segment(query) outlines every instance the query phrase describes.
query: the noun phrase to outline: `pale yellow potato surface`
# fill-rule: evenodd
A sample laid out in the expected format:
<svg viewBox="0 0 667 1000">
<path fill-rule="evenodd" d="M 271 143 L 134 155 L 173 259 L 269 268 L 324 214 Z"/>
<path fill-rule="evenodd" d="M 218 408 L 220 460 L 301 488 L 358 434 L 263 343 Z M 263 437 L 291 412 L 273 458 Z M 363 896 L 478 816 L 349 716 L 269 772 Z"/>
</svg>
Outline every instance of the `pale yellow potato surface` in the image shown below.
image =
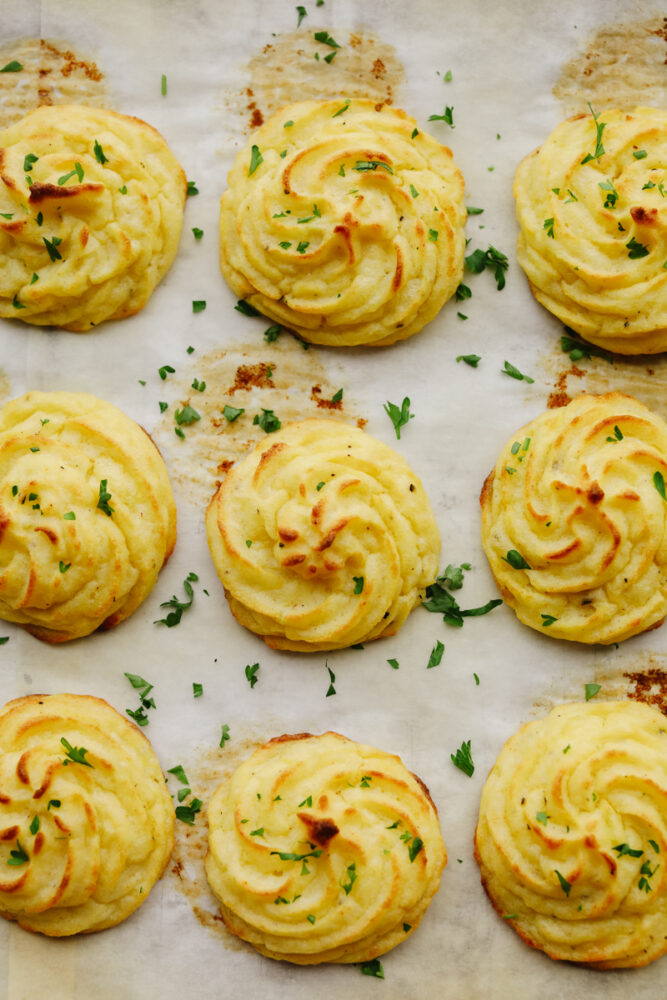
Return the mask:
<svg viewBox="0 0 667 1000">
<path fill-rule="evenodd" d="M 208 809 L 209 845 L 205 870 L 227 928 L 269 957 L 304 965 L 325 962 L 351 963 L 372 960 L 400 943 L 417 927 L 438 888 L 447 858 L 436 810 L 423 783 L 406 769 L 399 757 L 329 732 L 319 736 L 281 736 L 261 746 L 215 793 Z"/>
<path fill-rule="evenodd" d="M 0 133 L 0 316 L 39 325 L 54 325 L 78 332 L 88 332 L 104 320 L 125 318 L 139 311 L 169 268 L 176 253 L 181 230 L 186 188 L 185 174 L 160 134 L 142 120 L 85 105 L 42 106 Z"/>
<path fill-rule="evenodd" d="M 116 925 L 143 903 L 167 864 L 173 845 L 174 811 L 157 758 L 141 731 L 100 698 L 79 695 L 31 695 L 8 703 L 0 712 L 0 914 L 27 929 L 56 937 L 100 930 Z"/>
<path fill-rule="evenodd" d="M 337 346 L 384 345 L 412 336 L 434 317 L 459 286 L 463 270 L 465 210 L 463 179 L 448 148 L 417 128 L 417 123 L 403 111 L 365 99 L 310 101 L 286 106 L 256 131 L 233 165 L 221 203 L 220 258 L 222 273 L 234 292 L 267 316 L 314 343 Z"/>
<path fill-rule="evenodd" d="M 271 647 L 305 652 L 340 648 L 396 633 L 437 573 L 441 540 L 424 487 L 401 456 L 363 431 L 336 421 L 312 419 L 288 425 L 269 435 L 230 470 L 208 508 L 206 523 L 209 548 L 232 611 L 241 624 L 263 637 Z"/>
<path fill-rule="evenodd" d="M 85 636 L 101 626 L 112 627 L 127 618 L 152 590 L 159 572 L 174 547 L 176 536 L 176 508 L 163 458 L 145 431 L 112 405 L 89 394 L 31 392 L 0 409 L 0 619 L 18 623 L 39 638 L 54 643 Z"/>
<path fill-rule="evenodd" d="M 520 163 L 513 185 L 520 231 L 517 246 L 518 261 L 528 277 L 533 294 L 547 309 L 589 341 L 624 355 L 667 351 L 667 118 L 666 109 L 640 107 L 631 112 L 596 109 L 597 123 L 590 114 L 576 116 L 559 125 L 543 144 Z"/>
<path fill-rule="evenodd" d="M 546 952 L 551 958 L 591 964 L 602 969 L 644 966 L 667 951 L 667 726 L 662 713 L 640 702 L 590 702 L 556 707 L 546 718 L 526 724 L 504 746 L 483 788 L 475 841 L 482 882 L 496 910 L 527 943 Z"/>
<path fill-rule="evenodd" d="M 482 544 L 503 597 L 523 623 L 550 636 L 587 643 L 615 643 L 661 624 L 667 614 L 667 503 L 660 492 L 667 480 L 667 423 L 630 396 L 612 392 L 600 396 L 583 394 L 565 407 L 546 411 L 510 437 L 482 491 Z"/>
</svg>

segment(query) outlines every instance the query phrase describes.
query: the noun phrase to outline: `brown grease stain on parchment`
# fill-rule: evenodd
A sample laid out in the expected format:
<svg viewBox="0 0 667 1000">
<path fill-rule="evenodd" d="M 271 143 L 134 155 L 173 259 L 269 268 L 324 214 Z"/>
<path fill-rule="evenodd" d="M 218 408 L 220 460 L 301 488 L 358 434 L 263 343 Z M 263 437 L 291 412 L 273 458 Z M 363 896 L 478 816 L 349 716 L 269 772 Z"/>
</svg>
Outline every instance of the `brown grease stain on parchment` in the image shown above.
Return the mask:
<svg viewBox="0 0 667 1000">
<path fill-rule="evenodd" d="M 563 353 L 557 341 L 551 353 L 540 356 L 538 364 L 546 381 L 552 381 L 553 389 L 546 404 L 550 408 L 567 405 L 573 398 L 583 392 L 599 394 L 616 391 L 628 394 L 636 398 L 650 409 L 667 420 L 667 355 L 642 355 L 634 358 L 618 355 L 610 355 L 614 363 L 600 357 L 593 356 L 571 362 L 567 353 Z"/>
<path fill-rule="evenodd" d="M 230 778 L 233 773 L 258 747 L 278 733 L 269 731 L 271 722 L 267 720 L 260 733 L 239 736 L 232 732 L 222 748 L 214 747 L 199 752 L 195 761 L 184 765 L 192 795 L 203 802 L 201 812 L 197 814 L 193 827 L 177 819 L 175 833 L 175 845 L 167 871 L 167 876 L 189 903 L 200 924 L 214 933 L 228 949 L 254 951 L 251 947 L 227 931 L 221 916 L 218 901 L 208 886 L 204 866 L 208 843 L 207 809 L 213 795 L 219 786 Z M 169 791 L 175 796 L 179 781 L 169 776 Z M 191 801 L 189 796 L 184 803 Z"/>
<path fill-rule="evenodd" d="M 600 684 L 600 691 L 593 697 L 605 701 L 631 699 L 651 705 L 667 716 L 667 654 L 643 650 L 635 652 L 626 652 L 622 647 L 617 650 L 612 646 L 607 648 L 588 666 L 582 667 L 581 676 L 575 679 L 572 674 L 554 677 L 550 690 L 534 702 L 531 718 L 541 718 L 559 704 L 585 701 L 585 684 Z M 665 635 L 665 626 L 657 634 Z"/>
<path fill-rule="evenodd" d="M 6 127 L 21 119 L 37 106 L 71 103 L 100 107 L 108 107 L 109 97 L 103 73 L 89 57 L 74 51 L 68 42 L 55 42 L 37 38 L 29 38 L 0 43 L 0 67 L 17 60 L 23 67 L 19 72 L 0 73 L 0 103 L 2 128 Z"/>
<path fill-rule="evenodd" d="M 582 49 L 564 66 L 553 90 L 554 95 L 562 101 L 568 115 L 586 112 L 589 100 L 596 109 L 615 107 L 627 109 L 640 105 L 664 107 L 667 102 L 667 17 L 656 17 L 652 19 L 633 22 L 618 22 L 600 26 L 588 35 Z"/>
<path fill-rule="evenodd" d="M 172 483 L 179 486 L 187 498 L 200 508 L 207 504 L 233 464 L 258 442 L 272 437 L 252 421 L 256 415 L 261 417 L 263 409 L 272 410 L 282 424 L 308 418 L 340 419 L 363 427 L 366 423 L 345 391 L 340 402 L 333 404 L 332 397 L 344 386 L 342 382 L 334 383 L 325 370 L 314 347 L 305 350 L 302 342 L 283 331 L 273 343 L 265 343 L 253 325 L 259 339 L 201 355 L 194 353 L 189 357 L 185 374 L 170 376 L 161 388 L 162 399 L 169 404 L 152 434 L 167 463 Z M 184 440 L 175 435 L 175 413 L 187 405 L 193 407 L 201 418 L 190 424 L 180 424 Z M 223 415 L 225 405 L 246 411 L 232 422 Z M 192 387 L 194 381 L 207 383 L 203 393 Z"/>
<path fill-rule="evenodd" d="M 241 93 L 228 100 L 237 114 L 244 119 L 245 131 L 258 127 L 279 108 L 297 101 L 330 99 L 335 97 L 370 98 L 378 104 L 391 104 L 404 79 L 404 70 L 394 47 L 368 32 L 336 32 L 335 40 L 341 46 L 335 49 L 314 40 L 314 34 L 325 29 L 316 24 L 306 29 L 280 35 L 266 45 L 246 66 L 248 83 Z M 335 57 L 328 64 L 324 59 L 333 53 Z"/>
</svg>

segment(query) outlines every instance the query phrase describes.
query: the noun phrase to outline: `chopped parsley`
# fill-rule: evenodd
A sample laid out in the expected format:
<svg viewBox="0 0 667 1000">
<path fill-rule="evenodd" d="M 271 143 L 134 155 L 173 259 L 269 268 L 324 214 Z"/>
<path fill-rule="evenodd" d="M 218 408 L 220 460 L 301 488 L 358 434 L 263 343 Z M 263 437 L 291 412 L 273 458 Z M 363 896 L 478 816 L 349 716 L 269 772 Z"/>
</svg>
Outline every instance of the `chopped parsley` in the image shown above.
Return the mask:
<svg viewBox="0 0 667 1000">
<path fill-rule="evenodd" d="M 180 623 L 183 613 L 191 607 L 193 602 L 194 594 L 192 586 L 192 582 L 197 582 L 199 578 L 194 572 L 190 572 L 184 581 L 183 586 L 187 596 L 189 598 L 186 602 L 179 601 L 175 595 L 168 601 L 160 604 L 160 607 L 165 607 L 171 609 L 165 618 L 152 622 L 155 624 L 163 624 L 170 628 L 176 626 Z"/>
<path fill-rule="evenodd" d="M 169 365 L 164 365 L 158 369 L 158 373 L 160 377 L 163 381 L 167 379 L 167 374 L 175 373 L 175 369 Z"/>
<path fill-rule="evenodd" d="M 659 471 L 656 471 L 653 476 L 653 482 L 656 489 L 662 498 L 663 500 L 667 501 L 667 496 L 665 482 L 663 474 Z"/>
<path fill-rule="evenodd" d="M 543 224 L 543 228 L 546 232 L 546 235 L 554 240 L 554 217 L 550 217 L 552 218 L 545 219 Z"/>
<path fill-rule="evenodd" d="M 433 229 L 429 229 L 429 235 L 428 239 L 433 242 L 437 242 L 438 236 L 438 231 Z"/>
<path fill-rule="evenodd" d="M 444 651 L 444 644 L 439 640 L 437 640 L 435 645 L 432 650 L 427 665 L 427 669 L 440 665 Z"/>
<path fill-rule="evenodd" d="M 588 103 L 596 128 L 596 144 L 594 154 L 588 154 L 582 159 L 581 164 L 585 164 L 593 160 L 598 159 L 605 153 L 604 147 L 602 143 L 602 135 L 607 123 L 598 122 L 599 116 L 594 111 L 590 102 Z"/>
<path fill-rule="evenodd" d="M 542 626 L 546 628 L 558 621 L 559 619 L 549 614 L 541 613 L 542 622 Z"/>
<path fill-rule="evenodd" d="M 442 613 L 444 622 L 454 627 L 463 627 L 463 618 L 481 616 L 486 614 L 504 602 L 500 599 L 491 600 L 481 607 L 469 609 L 461 609 L 455 599 L 449 591 L 461 589 L 463 578 L 463 570 L 470 570 L 470 564 L 464 563 L 458 569 L 450 565 L 446 568 L 445 573 L 438 577 L 433 584 L 426 588 L 426 600 L 421 603 L 426 610 L 436 613 Z"/>
<path fill-rule="evenodd" d="M 459 362 L 463 361 L 468 365 L 476 369 L 482 357 L 474 354 L 470 354 L 468 355 L 460 355 L 456 357 L 456 361 Z"/>
<path fill-rule="evenodd" d="M 460 283 L 457 288 L 455 292 L 455 298 L 458 302 L 466 299 L 471 298 L 472 294 L 471 288 L 463 283 Z"/>
<path fill-rule="evenodd" d="M 606 180 L 603 182 L 599 182 L 598 186 L 606 195 L 603 207 L 611 209 L 614 208 L 619 195 L 613 184 L 610 180 Z"/>
<path fill-rule="evenodd" d="M 358 160 L 353 168 L 356 171 L 361 172 L 376 171 L 379 167 L 393 175 L 393 170 L 390 165 L 379 160 Z"/>
<path fill-rule="evenodd" d="M 555 870 L 555 874 L 557 875 L 561 888 L 566 895 L 569 896 L 572 887 L 570 883 L 564 878 L 558 870 Z M 594 157 L 590 157 L 591 159 Z"/>
<path fill-rule="evenodd" d="M 29 857 L 21 845 L 19 840 L 17 838 L 16 845 L 16 849 L 10 851 L 10 854 L 6 863 L 10 866 L 19 866 L 29 862 Z"/>
<path fill-rule="evenodd" d="M 451 128 L 455 128 L 453 121 L 453 106 L 446 106 L 443 115 L 430 115 L 428 119 L 430 121 L 442 121 L 449 125 Z"/>
<path fill-rule="evenodd" d="M 413 862 L 424 846 L 421 838 L 415 836 L 410 844 L 409 843 L 408 849 L 410 862 Z"/>
<path fill-rule="evenodd" d="M 245 412 L 245 408 L 237 408 L 226 404 L 224 407 L 222 412 L 227 421 L 231 423 L 234 421 Z"/>
<path fill-rule="evenodd" d="M 643 855 L 643 850 L 637 849 L 631 849 L 627 843 L 623 843 L 612 847 L 612 850 L 617 851 L 618 857 L 627 856 L 637 858 Z"/>
<path fill-rule="evenodd" d="M 76 162 L 73 170 L 70 171 L 66 174 L 57 179 L 58 186 L 63 186 L 75 173 L 80 184 L 82 182 L 84 175 L 83 169 L 80 163 Z"/>
<path fill-rule="evenodd" d="M 9 73 L 18 72 L 22 70 L 23 66 L 20 62 L 16 60 L 12 60 L 0 69 L 0 72 L 5 73 Z"/>
<path fill-rule="evenodd" d="M 188 181 L 187 186 L 186 196 L 191 196 L 198 195 L 199 191 L 196 186 L 196 182 L 192 181 Z"/>
<path fill-rule="evenodd" d="M 549 818 L 546 812 L 541 811 L 536 813 L 536 821 L 545 826 L 546 826 L 547 822 Z"/>
<path fill-rule="evenodd" d="M 520 553 L 516 550 L 512 549 L 507 552 L 506 555 L 501 557 L 503 561 L 507 562 L 513 569 L 531 569 L 530 566 Z"/>
<path fill-rule="evenodd" d="M 27 307 L 19 301 L 17 297 L 17 294 L 15 294 L 13 299 L 12 304 L 15 309 L 24 309 Z"/>
<path fill-rule="evenodd" d="M 415 185 L 410 184 L 410 191 L 413 198 L 415 198 L 419 197 L 419 191 L 413 186 Z"/>
<path fill-rule="evenodd" d="M 639 150 L 633 151 L 633 157 L 638 160 L 641 159 L 646 158 L 648 154 L 646 149 Z"/>
<path fill-rule="evenodd" d="M 93 768 L 93 765 L 85 759 L 86 755 L 89 751 L 85 748 L 73 747 L 64 736 L 60 740 L 61 745 L 66 749 L 66 759 L 61 762 L 66 766 L 71 763 L 78 763 Z"/>
<path fill-rule="evenodd" d="M 314 40 L 321 43 L 326 45 L 332 48 L 340 48 L 340 46 L 327 31 L 320 31 L 314 33 Z"/>
<path fill-rule="evenodd" d="M 277 431 L 282 427 L 280 419 L 275 415 L 274 410 L 262 408 L 262 415 L 256 414 L 253 419 L 253 425 L 259 425 L 267 434 Z"/>
<path fill-rule="evenodd" d="M 246 665 L 245 670 L 245 675 L 250 685 L 251 690 L 258 682 L 258 673 L 260 666 L 257 661 L 254 665 Z"/>
<path fill-rule="evenodd" d="M 483 214 L 484 209 L 476 207 L 470 206 L 466 206 L 468 216 L 475 215 Z"/>
<path fill-rule="evenodd" d="M 281 326 L 277 324 L 273 324 L 264 331 L 264 338 L 265 342 L 270 343 L 274 342 L 277 339 L 281 332 Z"/>
<path fill-rule="evenodd" d="M 311 857 L 316 858 L 320 857 L 323 853 L 323 849 L 317 849 L 301 854 L 288 852 L 272 851 L 271 850 L 270 855 L 277 855 L 282 861 L 295 861 L 299 862 Z"/>
<path fill-rule="evenodd" d="M 362 974 L 369 976 L 375 977 L 380 979 L 384 979 L 384 970 L 381 961 L 377 958 L 359 964 L 360 966 L 360 970 Z"/>
<path fill-rule="evenodd" d="M 649 255 L 649 249 L 644 245 L 636 241 L 633 236 L 625 247 L 629 250 L 628 257 L 631 259 L 639 259 Z"/>
<path fill-rule="evenodd" d="M 603 349 L 597 348 L 587 343 L 580 338 L 578 334 L 566 327 L 567 333 L 561 336 L 561 347 L 562 351 L 569 354 L 570 360 L 575 361 L 582 359 L 590 360 L 593 355 L 600 357 L 612 364 L 614 364 L 613 355 Z"/>
<path fill-rule="evenodd" d="M 498 290 L 502 290 L 505 286 L 506 282 L 505 277 L 505 272 L 509 267 L 508 257 L 490 245 L 486 251 L 478 249 L 465 258 L 465 265 L 467 269 L 474 273 L 481 273 L 487 268 L 492 269 L 494 274 Z"/>
<path fill-rule="evenodd" d="M 456 754 L 451 754 L 450 757 L 455 766 L 461 770 L 470 777 L 474 774 L 474 764 L 471 755 L 471 740 L 461 742 L 461 746 L 456 752 Z"/>
<path fill-rule="evenodd" d="M 67 572 L 71 565 L 71 563 L 66 563 L 62 561 L 59 561 L 59 570 L 62 574 L 63 573 Z"/>
<path fill-rule="evenodd" d="M 192 300 L 192 309 L 193 313 L 198 313 L 206 309 L 206 300 Z"/>
<path fill-rule="evenodd" d="M 99 495 L 97 504 L 97 508 L 103 511 L 109 518 L 113 513 L 115 509 L 110 506 L 109 502 L 111 495 L 107 488 L 107 479 L 100 480 L 99 489 Z"/>
<path fill-rule="evenodd" d="M 339 116 L 346 112 L 350 105 L 350 100 L 346 98 L 344 105 L 340 107 L 337 111 L 332 114 L 333 119 L 334 118 Z"/>
<path fill-rule="evenodd" d="M 147 714 L 147 710 L 156 707 L 154 700 L 148 696 L 153 689 L 153 685 L 149 682 L 139 675 L 128 673 L 124 674 L 134 688 L 138 690 L 140 701 L 139 707 L 135 710 L 126 709 L 126 713 L 141 727 L 148 725 L 149 720 Z M 184 783 L 187 783 L 187 778 Z"/>
<path fill-rule="evenodd" d="M 234 307 L 236 311 L 240 312 L 244 315 L 249 317 L 261 315 L 257 309 L 245 300 L 239 299 Z"/>
<path fill-rule="evenodd" d="M 161 74 L 161 95 L 166 97 L 167 93 L 167 78 L 165 74 Z"/>
<path fill-rule="evenodd" d="M 196 227 L 192 227 L 192 232 L 196 240 L 201 240 L 202 237 L 204 232 L 203 229 Z"/>
<path fill-rule="evenodd" d="M 585 700 L 588 701 L 595 697 L 601 689 L 601 685 L 594 683 L 590 683 L 585 685 Z"/>
<path fill-rule="evenodd" d="M 62 242 L 61 238 L 55 237 L 50 241 L 44 237 L 42 239 L 47 250 L 51 261 L 54 262 L 62 259 L 62 255 L 57 248 Z"/>
<path fill-rule="evenodd" d="M 63 514 L 63 519 L 70 520 L 76 520 L 76 514 L 72 511 L 70 511 Z"/>
<path fill-rule="evenodd" d="M 396 404 L 387 401 L 383 408 L 389 417 L 394 427 L 397 439 L 400 439 L 400 429 L 408 423 L 409 419 L 414 418 L 414 414 L 410 413 L 410 401 L 409 397 L 405 397 L 402 402 L 400 409 Z"/>
<path fill-rule="evenodd" d="M 251 151 L 251 158 L 248 172 L 248 176 L 251 176 L 263 162 L 263 158 L 257 145 L 253 145 Z"/>
<path fill-rule="evenodd" d="M 201 800 L 197 798 L 193 798 L 186 806 L 180 805 L 176 807 L 175 812 L 176 818 L 192 826 L 194 825 L 196 814 L 200 812 L 203 804 Z"/>
<path fill-rule="evenodd" d="M 535 381 L 533 378 L 520 372 L 518 368 L 517 368 L 509 362 L 505 360 L 502 372 L 515 379 L 519 380 L 523 380 L 531 384 Z"/>
<path fill-rule="evenodd" d="M 614 430 L 614 435 L 606 437 L 606 442 L 616 443 L 618 441 L 623 440 L 623 434 L 620 429 L 616 424 Z"/>
<path fill-rule="evenodd" d="M 300 241 L 297 246 L 297 252 L 300 254 L 304 254 L 309 245 L 309 241 Z"/>
<path fill-rule="evenodd" d="M 331 401 L 332 403 L 336 403 L 342 401 L 343 395 L 343 389 L 341 388 L 333 395 Z"/>
<path fill-rule="evenodd" d="M 353 579 L 355 586 L 353 591 L 355 595 L 361 594 L 363 592 L 364 584 L 364 577 L 362 576 L 357 577 L 353 575 Z"/>
<path fill-rule="evenodd" d="M 35 815 L 32 820 L 30 824 L 29 829 L 30 833 L 34 836 L 36 835 L 40 828 L 40 821 L 39 816 Z"/>
<path fill-rule="evenodd" d="M 185 425 L 187 426 L 200 420 L 201 416 L 193 407 L 188 404 L 182 410 L 177 408 L 175 411 L 174 416 L 175 421 L 178 426 Z"/>
<path fill-rule="evenodd" d="M 60 808 L 61 804 L 61 800 L 57 799 L 50 799 L 47 805 L 47 812 L 52 808 Z"/>
<path fill-rule="evenodd" d="M 356 863 L 354 862 L 349 866 L 347 868 L 348 882 L 346 883 L 341 882 L 340 884 L 346 894 L 349 895 L 357 878 L 356 867 Z"/>
<path fill-rule="evenodd" d="M 38 161 L 38 157 L 32 153 L 28 153 L 24 158 L 23 168 L 24 172 L 31 172 L 34 163 Z"/>
<path fill-rule="evenodd" d="M 336 695 L 336 690 L 334 686 L 336 678 L 334 673 L 328 665 L 328 663 L 325 663 L 326 668 L 328 671 L 330 680 L 329 687 L 326 693 L 325 697 Z"/>
<path fill-rule="evenodd" d="M 295 7 L 298 15 L 297 28 L 299 28 L 302 21 L 307 15 L 307 9 L 303 6 L 300 5 Z"/>
<path fill-rule="evenodd" d="M 394 658 L 392 658 L 387 660 L 387 662 L 392 668 L 393 669 L 398 670 L 400 665 L 398 660 Z"/>
</svg>

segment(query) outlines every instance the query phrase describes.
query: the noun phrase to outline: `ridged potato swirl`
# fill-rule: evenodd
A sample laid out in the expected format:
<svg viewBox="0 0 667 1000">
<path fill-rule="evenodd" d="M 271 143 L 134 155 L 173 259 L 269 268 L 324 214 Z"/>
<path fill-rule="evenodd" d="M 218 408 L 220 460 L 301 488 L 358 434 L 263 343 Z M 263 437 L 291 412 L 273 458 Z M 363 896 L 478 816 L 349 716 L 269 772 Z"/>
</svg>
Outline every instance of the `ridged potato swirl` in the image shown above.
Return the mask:
<svg viewBox="0 0 667 1000">
<path fill-rule="evenodd" d="M 207 530 L 210 552 L 235 618 L 275 648 L 303 651 L 335 649 L 395 633 L 436 577 L 440 546 L 438 530 L 424 488 L 400 454 L 360 430 L 335 421 L 313 419 L 289 425 L 260 442 L 246 458 L 232 468 L 208 508 Z"/>
<path fill-rule="evenodd" d="M 593 115 L 582 114 L 561 123 L 539 148 L 524 159 L 517 170 L 514 187 L 520 231 L 517 248 L 518 261 L 527 275 L 534 295 L 546 308 L 588 340 L 620 354 L 656 353 L 667 350 L 667 117 L 667 109 L 638 108 L 630 113 L 609 109 Z"/>
<path fill-rule="evenodd" d="M 106 110 L 74 105 L 42 106 L 0 134 L 0 316 L 39 325 L 57 325 L 76 332 L 88 332 L 104 320 L 124 318 L 140 311 L 172 263 L 179 241 L 187 186 L 184 173 L 161 135 L 145 122 Z"/>
<path fill-rule="evenodd" d="M 586 963 L 605 969 L 646 965 L 667 951 L 667 720 L 655 708 L 632 702 L 589 703 L 558 706 L 545 719 L 527 724 L 506 743 L 490 773 L 482 793 L 475 851 L 483 884 L 495 908 L 527 943 L 546 952 L 551 958 Z"/>
<path fill-rule="evenodd" d="M 504 447 L 495 468 L 486 480 L 481 494 L 483 546 L 502 595 L 522 622 L 551 636 L 588 643 L 614 643 L 661 624 L 667 614 L 667 503 L 663 496 L 667 479 L 667 423 L 632 397 L 614 392 L 599 396 L 582 394 L 567 406 L 545 412 L 517 432 Z"/>
<path fill-rule="evenodd" d="M 36 637 L 55 644 L 89 634 L 100 626 L 111 627 L 127 618 L 152 590 L 160 570 L 174 547 L 176 536 L 176 508 L 163 459 L 146 432 L 115 407 L 89 394 L 32 392 L 7 404 L 0 412 L 0 618 L 21 624 Z"/>
<path fill-rule="evenodd" d="M 416 122 L 402 111 L 367 100 L 339 100 L 290 104 L 264 124 L 237 158 L 228 178 L 229 186 L 221 201 L 221 271 L 234 292 L 267 316 L 314 343 L 337 346 L 384 345 L 412 336 L 435 316 L 459 285 L 463 269 L 465 209 L 463 202 L 464 183 L 450 150 L 417 128 Z"/>
<path fill-rule="evenodd" d="M 32 695 L 8 703 L 0 712 L 0 915 L 16 921 L 26 929 L 57 937 L 100 930 L 118 924 L 142 904 L 166 865 L 173 847 L 174 811 L 160 766 L 148 741 L 139 730 L 104 701 L 87 695 Z"/>
<path fill-rule="evenodd" d="M 221 905 L 221 912 L 227 928 L 269 957 L 299 964 L 362 962 L 373 959 L 397 945 L 417 927 L 438 888 L 447 858 L 436 811 L 425 785 L 405 768 L 400 758 L 330 732 L 317 737 L 306 734 L 277 737 L 259 748 L 216 792 L 209 806 L 209 849 L 206 860 L 207 878 Z"/>
</svg>

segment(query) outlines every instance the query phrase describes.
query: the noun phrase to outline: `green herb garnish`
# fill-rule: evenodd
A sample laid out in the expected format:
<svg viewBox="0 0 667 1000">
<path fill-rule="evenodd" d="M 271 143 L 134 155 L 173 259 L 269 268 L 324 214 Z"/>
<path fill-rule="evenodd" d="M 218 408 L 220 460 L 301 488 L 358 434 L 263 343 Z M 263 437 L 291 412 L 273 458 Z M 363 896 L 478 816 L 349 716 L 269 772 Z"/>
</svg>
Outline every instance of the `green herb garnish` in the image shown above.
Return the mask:
<svg viewBox="0 0 667 1000">
<path fill-rule="evenodd" d="M 389 417 L 395 429 L 397 439 L 400 439 L 400 428 L 406 425 L 410 419 L 414 418 L 414 414 L 410 413 L 410 401 L 409 397 L 405 397 L 402 402 L 400 409 L 397 405 L 387 401 L 383 408 Z"/>
<path fill-rule="evenodd" d="M 107 489 L 107 479 L 100 480 L 99 489 L 99 495 L 96 507 L 101 510 L 110 517 L 113 513 L 115 509 L 110 506 L 109 501 L 111 498 L 111 494 Z"/>
<path fill-rule="evenodd" d="M 253 419 L 253 425 L 259 425 L 267 434 L 277 431 L 282 427 L 280 419 L 275 415 L 274 410 L 262 408 L 262 415 L 256 414 Z"/>
<path fill-rule="evenodd" d="M 263 162 L 263 158 L 257 145 L 253 145 L 251 151 L 251 158 L 249 167 L 248 176 L 251 176 Z"/>
<path fill-rule="evenodd" d="M 474 764 L 471 755 L 471 740 L 461 742 L 461 746 L 456 752 L 456 754 L 451 754 L 450 757 L 455 766 L 461 770 L 470 777 L 474 774 Z"/>
<path fill-rule="evenodd" d="M 245 670 L 245 675 L 250 685 L 252 690 L 258 681 L 258 673 L 260 666 L 258 662 L 252 665 L 246 665 Z"/>
<path fill-rule="evenodd" d="M 168 601 L 160 604 L 160 607 L 172 608 L 164 619 L 157 620 L 152 623 L 157 624 L 163 624 L 169 627 L 174 627 L 180 623 L 183 613 L 189 609 L 193 602 L 194 593 L 191 584 L 198 581 L 198 577 L 194 572 L 190 572 L 184 581 L 183 586 L 187 596 L 189 599 L 184 602 L 179 601 L 175 595 Z"/>
<path fill-rule="evenodd" d="M 66 766 L 71 763 L 78 763 L 93 768 L 93 765 L 84 758 L 89 751 L 85 748 L 80 748 L 72 746 L 64 736 L 60 740 L 61 745 L 66 749 L 66 759 L 61 762 Z"/>
<path fill-rule="evenodd" d="M 427 669 L 440 665 L 444 651 L 444 644 L 439 640 L 437 640 L 435 645 L 432 650 L 427 665 Z"/>
</svg>

